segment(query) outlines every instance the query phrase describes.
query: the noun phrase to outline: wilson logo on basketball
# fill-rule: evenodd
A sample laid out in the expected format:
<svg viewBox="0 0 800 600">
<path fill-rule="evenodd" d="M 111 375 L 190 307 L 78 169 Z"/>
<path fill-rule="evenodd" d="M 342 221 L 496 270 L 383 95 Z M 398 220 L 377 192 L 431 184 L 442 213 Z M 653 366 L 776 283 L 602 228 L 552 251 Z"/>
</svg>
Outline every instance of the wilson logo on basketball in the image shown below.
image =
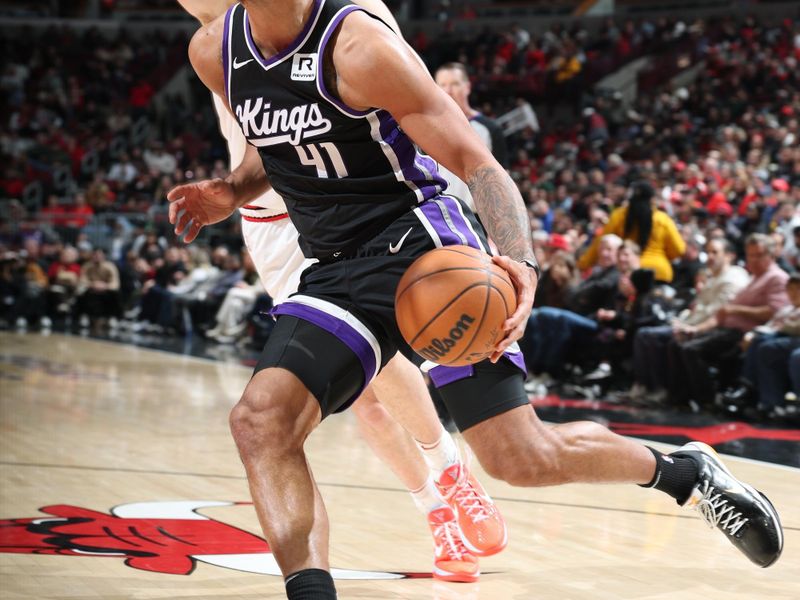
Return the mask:
<svg viewBox="0 0 800 600">
<path fill-rule="evenodd" d="M 433 338 L 428 346 L 419 350 L 420 354 L 427 359 L 435 362 L 447 355 L 470 327 L 475 320 L 474 318 L 466 314 L 462 314 L 460 318 L 450 330 L 447 337 L 441 338 Z"/>
</svg>

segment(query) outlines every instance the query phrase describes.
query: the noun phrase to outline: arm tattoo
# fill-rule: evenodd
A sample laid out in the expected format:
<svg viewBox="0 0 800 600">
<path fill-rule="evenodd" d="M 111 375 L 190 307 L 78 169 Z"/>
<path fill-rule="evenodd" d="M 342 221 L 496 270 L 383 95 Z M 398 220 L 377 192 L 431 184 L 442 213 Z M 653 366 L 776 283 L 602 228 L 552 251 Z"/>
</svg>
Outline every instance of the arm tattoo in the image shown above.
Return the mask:
<svg viewBox="0 0 800 600">
<path fill-rule="evenodd" d="M 474 200 L 476 209 L 490 236 L 503 254 L 517 260 L 531 259 L 535 261 L 532 246 L 532 241 L 529 217 L 513 180 L 503 171 L 493 167 L 481 167 L 474 172 L 467 183 Z"/>
</svg>

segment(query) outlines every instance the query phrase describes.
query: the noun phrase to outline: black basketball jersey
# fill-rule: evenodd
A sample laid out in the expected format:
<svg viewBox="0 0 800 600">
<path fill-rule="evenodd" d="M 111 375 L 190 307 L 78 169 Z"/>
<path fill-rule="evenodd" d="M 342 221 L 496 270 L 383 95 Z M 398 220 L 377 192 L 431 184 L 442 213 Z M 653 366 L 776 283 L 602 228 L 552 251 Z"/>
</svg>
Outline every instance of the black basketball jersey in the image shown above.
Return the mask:
<svg viewBox="0 0 800 600">
<path fill-rule="evenodd" d="M 413 206 L 440 193 L 447 185 L 438 175 L 434 161 L 420 153 L 388 112 L 378 109 L 357 111 L 345 105 L 326 88 L 323 76 L 323 59 L 329 39 L 346 16 L 362 8 L 344 0 L 315 0 L 312 13 L 302 32 L 288 48 L 266 60 L 253 41 L 246 9 L 237 3 L 226 13 L 222 53 L 227 98 L 247 141 L 257 147 L 272 186 L 285 200 L 289 214 L 300 235 L 300 244 L 305 255 L 322 259 L 351 251 L 386 227 Z"/>
</svg>

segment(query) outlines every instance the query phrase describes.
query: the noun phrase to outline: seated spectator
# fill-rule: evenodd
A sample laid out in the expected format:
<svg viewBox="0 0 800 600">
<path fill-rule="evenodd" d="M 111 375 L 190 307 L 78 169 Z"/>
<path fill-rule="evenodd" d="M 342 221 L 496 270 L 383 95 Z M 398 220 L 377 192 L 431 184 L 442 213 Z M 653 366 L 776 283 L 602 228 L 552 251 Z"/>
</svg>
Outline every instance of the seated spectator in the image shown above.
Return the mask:
<svg viewBox="0 0 800 600">
<path fill-rule="evenodd" d="M 593 267 L 589 276 L 578 285 L 568 302 L 567 309 L 582 315 L 594 314 L 598 308 L 610 306 L 613 302 L 616 292 L 619 275 L 617 267 L 617 254 L 623 240 L 615 234 L 606 234 L 600 240 L 598 247 L 598 254 L 597 265 Z"/>
<path fill-rule="evenodd" d="M 640 259 L 641 251 L 638 245 L 628 239 L 619 250 L 618 257 L 618 267 L 620 274 L 615 301 L 612 309 L 599 309 L 596 316 L 598 327 L 592 346 L 575 353 L 583 359 L 599 360 L 599 366 L 584 377 L 584 381 L 597 381 L 607 379 L 613 375 L 619 376 L 631 354 L 632 344 L 636 331 L 641 327 L 650 325 L 662 319 L 654 309 L 655 305 L 662 300 L 654 292 L 655 287 L 654 274 L 650 269 L 640 269 Z"/>
<path fill-rule="evenodd" d="M 724 393 L 723 400 L 726 405 L 738 408 L 745 406 L 754 406 L 759 413 L 766 416 L 780 415 L 786 392 L 791 389 L 789 362 L 792 353 L 800 348 L 800 275 L 792 275 L 787 282 L 786 291 L 791 303 L 778 311 L 771 320 L 747 333 L 742 341 L 745 350 L 740 388 Z"/>
<path fill-rule="evenodd" d="M 676 337 L 684 339 L 697 333 L 697 326 L 713 317 L 720 307 L 730 302 L 748 283 L 750 277 L 745 270 L 732 264 L 735 259 L 734 247 L 724 239 L 712 239 L 706 243 L 705 249 L 707 254 L 706 267 L 709 275 L 698 291 L 693 303 L 668 325 L 641 328 L 636 332 L 633 342 L 633 354 L 634 384 L 629 395 L 634 401 L 646 398 L 652 401 L 660 402 L 666 398 L 668 382 L 681 376 L 669 370 L 666 359 L 668 343 Z"/>
<path fill-rule="evenodd" d="M 611 214 L 608 222 L 603 229 L 603 234 L 613 233 L 625 239 L 633 239 L 643 249 L 641 267 L 653 270 L 657 281 L 669 283 L 674 279 L 671 261 L 684 254 L 685 244 L 679 233 L 673 220 L 664 212 L 653 208 L 654 190 L 650 184 L 640 180 L 630 187 L 628 204 L 616 209 Z M 597 251 L 599 239 L 579 258 L 578 267 L 584 270 L 594 265 L 597 259 Z"/>
<path fill-rule="evenodd" d="M 73 246 L 67 246 L 62 251 L 58 260 L 50 265 L 47 275 L 50 283 L 47 292 L 47 317 L 65 318 L 71 315 L 79 283 L 81 268 L 78 262 L 78 252 Z"/>
<path fill-rule="evenodd" d="M 568 310 L 548 307 L 537 308 L 532 311 L 524 337 L 520 342 L 529 371 L 536 374 L 544 372 L 552 376 L 559 375 L 576 348 L 591 341 L 599 330 L 598 322 L 607 310 L 612 310 L 616 307 L 619 293 L 618 286 L 623 275 L 629 275 L 637 264 L 633 249 L 634 244 L 626 246 L 621 244 L 618 248 L 615 263 L 615 287 L 597 298 L 603 302 L 594 311 L 585 316 Z M 604 244 L 606 248 L 613 247 L 619 238 L 615 236 L 606 240 Z"/>
<path fill-rule="evenodd" d="M 135 331 L 147 330 L 162 331 L 166 327 L 171 327 L 174 322 L 172 295 L 170 289 L 179 284 L 187 276 L 187 269 L 177 248 L 171 246 L 164 254 L 164 258 L 158 258 L 151 263 L 155 270 L 153 278 L 145 282 L 142 288 L 142 297 L 139 305 L 138 320 L 131 328 Z"/>
<path fill-rule="evenodd" d="M 102 249 L 94 249 L 90 260 L 84 264 L 81 270 L 80 285 L 81 292 L 77 299 L 75 311 L 80 318 L 81 327 L 87 327 L 91 324 L 102 325 L 108 323 L 115 328 L 117 320 L 121 315 L 120 279 L 118 270 L 116 265 L 110 261 L 106 260 L 105 253 Z"/>
<path fill-rule="evenodd" d="M 709 367 L 720 364 L 738 344 L 746 333 L 769 321 L 779 310 L 790 303 L 785 290 L 788 274 L 780 269 L 775 262 L 776 249 L 772 238 L 763 234 L 751 234 L 746 241 L 745 247 L 747 267 L 752 276 L 750 283 L 735 296 L 731 302 L 720 307 L 715 314 L 693 328 L 689 338 L 672 340 L 670 347 L 673 373 L 682 372 L 683 378 L 672 378 L 670 393 L 679 400 L 694 401 L 702 405 L 710 405 L 714 398 L 715 385 L 710 375 Z"/>
<path fill-rule="evenodd" d="M 557 251 L 550 256 L 546 267 L 538 284 L 534 301 L 534 307 L 548 306 L 555 308 L 565 308 L 578 283 L 578 273 L 574 258 L 571 254 L 563 251 Z"/>
<path fill-rule="evenodd" d="M 703 247 L 704 237 L 697 235 L 690 235 L 686 241 L 686 248 L 682 257 L 673 263 L 673 270 L 674 274 L 671 284 L 675 291 L 676 297 L 685 307 L 692 300 L 694 292 L 697 273 L 704 267 L 699 257 L 700 252 Z"/>
<path fill-rule="evenodd" d="M 129 155 L 123 152 L 120 156 L 117 162 L 113 163 L 107 175 L 107 180 L 116 185 L 118 190 L 124 189 L 132 183 L 136 179 L 138 172 Z"/>
<path fill-rule="evenodd" d="M 236 342 L 246 331 L 248 319 L 259 295 L 263 293 L 263 288 L 260 282 L 249 252 L 242 250 L 242 258 L 243 274 L 242 279 L 229 289 L 215 317 L 215 326 L 206 332 L 207 337 L 224 344 Z"/>
<path fill-rule="evenodd" d="M 40 323 L 43 329 L 49 327 L 50 323 L 45 314 L 45 292 L 48 282 L 46 274 L 36 260 L 36 254 L 30 254 L 26 249 L 18 252 L 5 252 L 0 258 L 0 317 L 7 323 L 14 323 L 18 329 L 25 329 L 29 324 L 41 319 Z"/>
<path fill-rule="evenodd" d="M 227 248 L 220 246 L 211 254 L 214 265 L 217 269 L 217 273 L 212 275 L 202 284 L 187 294 L 176 294 L 176 307 L 184 316 L 183 328 L 187 331 L 198 329 L 202 331 L 207 330 L 230 289 L 241 281 L 244 275 L 241 259 L 235 254 L 229 254 Z M 188 319 L 184 310 L 188 311 Z"/>
</svg>

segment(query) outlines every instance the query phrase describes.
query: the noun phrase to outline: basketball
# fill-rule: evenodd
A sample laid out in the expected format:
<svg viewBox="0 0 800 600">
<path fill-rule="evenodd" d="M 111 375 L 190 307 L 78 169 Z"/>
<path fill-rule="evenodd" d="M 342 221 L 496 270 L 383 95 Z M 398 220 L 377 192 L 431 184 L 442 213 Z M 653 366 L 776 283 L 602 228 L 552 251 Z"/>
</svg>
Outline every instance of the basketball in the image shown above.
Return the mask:
<svg viewBox="0 0 800 600">
<path fill-rule="evenodd" d="M 503 323 L 516 310 L 516 293 L 508 272 L 493 263 L 489 254 L 468 246 L 457 245 L 439 248 L 426 253 L 414 262 L 400 280 L 395 297 L 397 322 L 402 335 L 409 345 L 426 360 L 449 366 L 464 366 L 478 362 L 490 356 L 495 346 L 504 336 Z"/>
</svg>

